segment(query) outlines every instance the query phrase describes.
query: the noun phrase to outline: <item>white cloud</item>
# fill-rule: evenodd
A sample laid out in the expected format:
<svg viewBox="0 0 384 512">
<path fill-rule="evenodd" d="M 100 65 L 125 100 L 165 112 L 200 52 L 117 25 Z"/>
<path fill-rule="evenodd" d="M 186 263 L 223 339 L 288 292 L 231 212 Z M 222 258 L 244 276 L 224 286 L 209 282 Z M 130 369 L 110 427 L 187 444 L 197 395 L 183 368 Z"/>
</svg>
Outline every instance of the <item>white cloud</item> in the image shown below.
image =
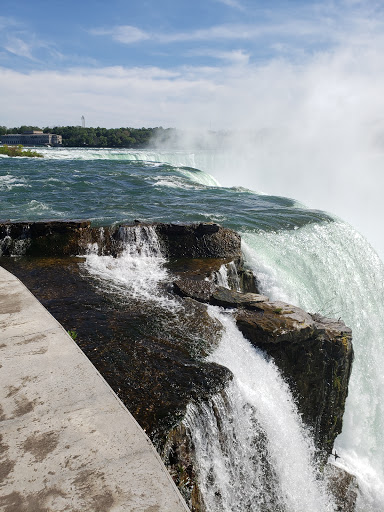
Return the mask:
<svg viewBox="0 0 384 512">
<path fill-rule="evenodd" d="M 0 16 L 0 29 L 3 30 L 9 27 L 16 27 L 20 25 L 14 18 L 10 17 L 8 17 Z"/>
<path fill-rule="evenodd" d="M 121 66 L 98 68 L 74 68 L 59 72 L 51 71 L 37 71 L 25 73 L 1 69 L 0 91 L 2 97 L 12 97 L 23 91 L 21 109 L 25 116 L 32 117 L 58 116 L 55 109 L 65 116 L 60 124 L 66 124 L 80 106 L 75 100 L 80 97 L 96 115 L 101 106 L 100 98 L 115 106 L 104 121 L 109 127 L 121 124 L 124 110 L 121 106 L 130 103 L 130 112 L 140 125 L 161 124 L 165 125 L 200 124 L 205 121 L 194 112 L 209 111 L 211 119 L 216 119 L 215 128 L 228 124 L 265 127 L 275 123 L 281 113 L 281 125 L 288 119 L 295 118 L 304 107 L 333 120 L 338 112 L 342 112 L 345 119 L 348 115 L 353 119 L 356 107 L 359 114 L 358 118 L 379 116 L 381 106 L 384 102 L 379 92 L 384 84 L 383 57 L 384 39 L 374 38 L 374 44 L 367 48 L 350 47 L 323 53 L 297 65 L 291 64 L 285 60 L 276 60 L 260 65 L 250 64 L 248 53 L 243 50 L 223 52 L 212 50 L 200 50 L 196 53 L 212 56 L 223 61 L 221 66 L 202 67 L 184 66 L 173 69 L 165 69 L 153 66 L 129 68 Z M 12 101 L 1 111 L 11 122 L 14 105 Z M 167 112 L 157 116 L 156 104 L 167 101 Z M 38 99 L 33 92 L 38 89 L 42 91 Z M 203 100 L 208 97 L 213 102 L 205 105 Z M 311 123 L 312 127 L 319 115 L 315 115 Z M 49 119 L 42 124 L 52 124 L 53 120 Z M 183 109 L 179 109 L 178 101 L 182 101 Z M 96 124 L 104 123 L 101 117 Z M 233 108 L 227 108 L 228 100 Z"/>
<path fill-rule="evenodd" d="M 318 25 L 314 26 L 307 22 L 296 20 L 282 24 L 230 24 L 218 25 L 203 29 L 198 29 L 186 32 L 174 32 L 166 33 L 154 32 L 150 33 L 133 26 L 116 26 L 111 29 L 94 29 L 89 32 L 98 36 L 109 35 L 115 40 L 125 44 L 132 44 L 140 41 L 151 40 L 157 43 L 164 44 L 182 42 L 205 41 L 236 40 L 253 40 L 273 34 L 303 36 L 310 34 L 325 33 Z"/>
<path fill-rule="evenodd" d="M 64 60 L 65 56 L 56 49 L 56 44 L 45 41 L 40 38 L 24 24 L 17 21 L 11 18 L 0 17 L 0 49 L 3 50 L 0 54 L 0 58 L 5 61 L 16 56 L 34 62 L 44 62 L 51 57 L 56 60 Z"/>
<path fill-rule="evenodd" d="M 243 11 L 245 10 L 244 6 L 242 5 L 240 1 L 236 0 L 215 0 L 215 1 L 236 9 Z"/>
<path fill-rule="evenodd" d="M 18 37 L 14 37 L 10 36 L 4 45 L 4 49 L 13 54 L 18 56 L 25 57 L 29 59 L 34 60 L 32 53 L 33 45 L 25 41 Z"/>
<path fill-rule="evenodd" d="M 306 48 L 312 44 L 318 47 L 330 47 L 347 39 L 355 39 L 363 34 L 381 33 L 384 29 L 384 19 L 379 4 L 368 0 L 341 0 L 341 2 L 328 1 L 321 3 L 309 3 L 299 8 L 289 8 L 259 9 L 257 18 L 248 16 L 243 18 L 245 22 L 214 25 L 207 28 L 198 28 L 186 31 L 172 31 L 166 32 L 146 31 L 138 27 L 127 25 L 120 25 L 110 28 L 94 29 L 89 32 L 94 35 L 108 36 L 123 44 L 131 44 L 146 41 L 151 41 L 158 44 L 165 44 L 195 42 L 213 42 L 219 44 L 226 41 L 242 41 L 256 45 L 263 45 L 268 44 L 272 48 L 287 48 L 297 52 L 299 48 Z M 238 0 L 214 0 L 239 9 L 243 6 Z"/>
<path fill-rule="evenodd" d="M 151 35 L 140 29 L 136 27 L 128 25 L 115 26 L 115 27 L 111 29 L 93 29 L 89 31 L 92 35 L 101 36 L 106 35 L 111 36 L 115 40 L 125 44 L 130 44 L 150 39 Z"/>
<path fill-rule="evenodd" d="M 150 39 L 150 35 L 138 28 L 131 26 L 119 26 L 113 35 L 114 39 L 115 39 L 123 43 L 129 44 L 132 43 L 145 40 Z"/>
<path fill-rule="evenodd" d="M 234 64 L 244 65 L 249 63 L 250 55 L 249 53 L 241 49 L 228 51 L 222 51 L 214 49 L 200 49 L 196 50 L 193 50 L 188 53 L 188 55 L 193 56 L 202 56 L 211 57 L 218 60 L 228 61 Z"/>
</svg>

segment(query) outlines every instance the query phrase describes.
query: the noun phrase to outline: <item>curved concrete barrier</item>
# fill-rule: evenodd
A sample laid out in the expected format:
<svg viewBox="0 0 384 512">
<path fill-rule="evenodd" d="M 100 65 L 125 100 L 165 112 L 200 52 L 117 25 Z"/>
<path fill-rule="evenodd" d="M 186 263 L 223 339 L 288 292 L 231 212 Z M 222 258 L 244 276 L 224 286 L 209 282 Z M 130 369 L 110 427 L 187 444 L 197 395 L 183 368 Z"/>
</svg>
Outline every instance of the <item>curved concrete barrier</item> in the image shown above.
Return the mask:
<svg viewBox="0 0 384 512">
<path fill-rule="evenodd" d="M 17 278 L 0 267 L 0 510 L 8 512 L 145 512 L 185 512 L 189 510 L 149 439 L 109 386 L 67 333 Z"/>
</svg>

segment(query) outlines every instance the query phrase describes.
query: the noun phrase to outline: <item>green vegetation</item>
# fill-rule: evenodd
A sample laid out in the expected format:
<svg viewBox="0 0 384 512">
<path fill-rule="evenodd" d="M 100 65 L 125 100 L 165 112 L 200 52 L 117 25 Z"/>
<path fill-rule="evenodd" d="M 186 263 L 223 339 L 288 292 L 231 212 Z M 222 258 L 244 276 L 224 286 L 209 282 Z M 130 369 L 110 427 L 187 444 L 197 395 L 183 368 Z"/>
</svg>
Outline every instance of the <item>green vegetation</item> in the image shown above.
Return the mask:
<svg viewBox="0 0 384 512">
<path fill-rule="evenodd" d="M 42 129 L 34 126 L 22 126 L 15 128 L 7 128 L 0 125 L 0 135 L 18 133 L 35 130 L 41 130 L 45 133 L 54 133 L 63 136 L 63 146 L 70 147 L 106 147 L 129 148 L 142 148 L 148 145 L 149 141 L 154 137 L 164 140 L 173 129 L 165 129 L 161 127 L 151 128 L 116 128 L 110 129 L 98 127 L 83 128 L 80 126 L 65 126 L 51 127 Z"/>
<path fill-rule="evenodd" d="M 78 332 L 77 334 L 76 330 L 71 330 L 67 331 L 67 332 L 71 338 L 75 341 L 76 341 L 78 337 Z"/>
<path fill-rule="evenodd" d="M 43 155 L 34 151 L 28 150 L 23 150 L 23 146 L 22 145 L 14 146 L 9 146 L 5 145 L 0 147 L 0 154 L 4 154 L 13 157 L 17 156 L 30 157 L 43 157 Z"/>
<path fill-rule="evenodd" d="M 348 351 L 349 345 L 347 336 L 343 336 L 342 338 L 341 336 L 341 341 L 345 350 Z"/>
</svg>

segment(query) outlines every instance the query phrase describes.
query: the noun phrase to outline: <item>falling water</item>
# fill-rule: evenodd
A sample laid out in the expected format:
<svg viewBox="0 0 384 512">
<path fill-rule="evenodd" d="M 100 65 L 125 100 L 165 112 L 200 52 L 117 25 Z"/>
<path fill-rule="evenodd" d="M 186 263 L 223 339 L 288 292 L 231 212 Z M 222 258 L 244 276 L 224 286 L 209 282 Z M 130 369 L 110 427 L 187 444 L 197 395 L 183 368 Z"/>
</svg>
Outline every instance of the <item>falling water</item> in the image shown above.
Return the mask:
<svg viewBox="0 0 384 512">
<path fill-rule="evenodd" d="M 383 373 L 384 351 L 384 265 L 365 239 L 351 227 L 341 222 L 307 225 L 301 229 L 274 233 L 243 233 L 243 249 L 246 254 L 247 261 L 257 273 L 263 291 L 273 299 L 279 299 L 299 305 L 305 310 L 343 319 L 352 329 L 355 355 L 343 423 L 343 431 L 336 441 L 336 451 L 342 457 L 338 461 L 339 465 L 356 476 L 361 492 L 358 498 L 357 509 L 362 512 L 378 512 L 384 508 L 384 378 Z"/>
<path fill-rule="evenodd" d="M 253 511 L 258 512 L 283 512 L 334 511 L 334 505 L 316 471 L 314 464 L 314 446 L 301 420 L 289 389 L 273 362 L 268 360 L 245 339 L 237 328 L 232 317 L 221 312 L 218 308 L 209 307 L 210 314 L 222 323 L 224 332 L 221 343 L 209 359 L 230 369 L 235 377 L 222 395 L 214 396 L 209 404 L 190 405 L 185 420 L 195 447 L 199 476 L 199 484 L 207 512 Z"/>
<path fill-rule="evenodd" d="M 166 259 L 162 256 L 160 243 L 155 230 L 152 226 L 121 226 L 119 230 L 118 237 L 123 247 L 123 251 L 117 258 L 109 255 L 99 256 L 97 246 L 90 246 L 84 267 L 91 274 L 107 283 L 109 287 L 115 290 L 123 291 L 132 298 L 163 303 L 169 306 L 173 301 L 163 296 L 159 290 L 159 285 L 167 280 L 168 273 L 164 265 Z"/>
</svg>

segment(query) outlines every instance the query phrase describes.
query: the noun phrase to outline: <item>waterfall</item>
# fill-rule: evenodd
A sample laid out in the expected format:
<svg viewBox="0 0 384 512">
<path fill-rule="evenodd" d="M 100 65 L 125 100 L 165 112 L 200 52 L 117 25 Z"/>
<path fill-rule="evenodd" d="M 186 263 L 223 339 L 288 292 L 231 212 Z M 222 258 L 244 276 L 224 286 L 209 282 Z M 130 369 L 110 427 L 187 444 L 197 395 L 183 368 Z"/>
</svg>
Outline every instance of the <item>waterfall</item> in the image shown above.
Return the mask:
<svg viewBox="0 0 384 512">
<path fill-rule="evenodd" d="M 84 266 L 87 272 L 106 283 L 112 290 L 124 293 L 133 299 L 147 300 L 151 302 L 155 301 L 168 306 L 175 306 L 175 302 L 160 293 L 160 284 L 166 282 L 169 274 L 163 264 L 167 261 L 162 254 L 159 240 L 153 226 L 120 226 L 118 234 L 118 238 L 123 247 L 122 253 L 117 257 L 106 255 L 98 255 L 98 249 L 97 244 L 90 247 Z"/>
<path fill-rule="evenodd" d="M 190 404 L 184 421 L 190 433 L 196 454 L 199 486 L 206 510 L 210 512 L 283 512 L 334 511 L 334 505 L 314 467 L 314 446 L 301 420 L 289 389 L 273 362 L 269 361 L 242 336 L 231 316 L 223 313 L 217 308 L 209 306 L 210 315 L 222 323 L 224 332 L 220 345 L 210 357 L 212 361 L 225 366 L 232 371 L 234 378 L 222 395 L 214 396 L 208 404 Z"/>
<path fill-rule="evenodd" d="M 383 375 L 384 353 L 384 265 L 365 239 L 348 225 L 340 222 L 308 225 L 297 230 L 274 233 L 243 233 L 243 248 L 247 262 L 257 274 L 263 291 L 273 299 L 280 299 L 297 305 L 308 311 L 342 318 L 352 329 L 355 355 L 343 423 L 343 431 L 336 441 L 335 447 L 341 458 L 337 461 L 339 465 L 357 477 L 361 492 L 358 498 L 357 510 L 364 512 L 384 510 L 384 379 Z"/>
<path fill-rule="evenodd" d="M 118 239 L 121 240 L 124 247 L 125 255 L 129 255 L 133 258 L 139 259 L 141 258 L 148 259 L 152 259 L 160 263 L 164 263 L 165 261 L 162 254 L 161 247 L 157 234 L 153 226 L 119 226 Z"/>
<path fill-rule="evenodd" d="M 240 281 L 239 277 L 235 263 L 232 261 L 228 263 L 221 266 L 218 271 L 215 271 L 213 277 L 213 281 L 219 286 L 229 289 L 233 289 L 240 292 Z"/>
</svg>

